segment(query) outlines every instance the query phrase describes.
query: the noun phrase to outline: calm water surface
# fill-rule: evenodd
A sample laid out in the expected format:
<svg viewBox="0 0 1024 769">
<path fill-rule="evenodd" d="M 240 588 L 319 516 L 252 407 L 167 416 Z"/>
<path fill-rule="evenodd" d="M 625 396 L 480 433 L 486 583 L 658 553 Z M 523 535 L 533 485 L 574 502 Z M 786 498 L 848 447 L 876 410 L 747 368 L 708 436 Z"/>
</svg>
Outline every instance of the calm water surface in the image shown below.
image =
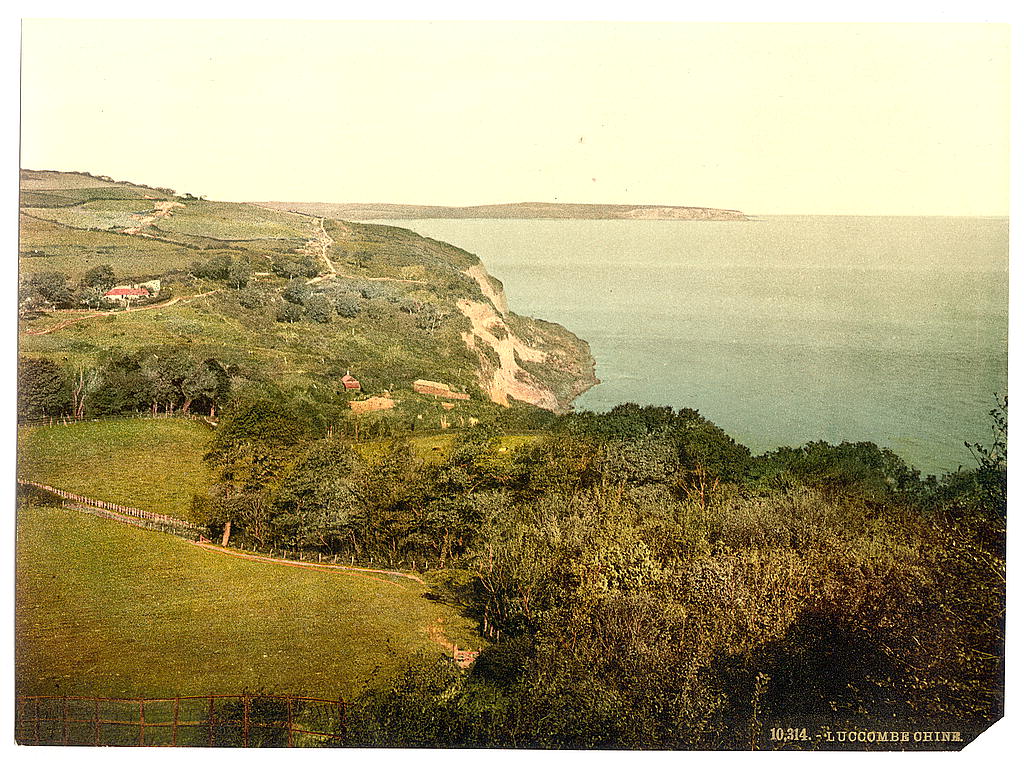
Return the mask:
<svg viewBox="0 0 1024 769">
<path fill-rule="evenodd" d="M 996 218 L 836 217 L 768 217 L 749 222 L 425 220 L 387 222 L 454 244 L 480 256 L 489 272 L 503 281 L 513 311 L 563 324 L 590 343 L 602 383 L 576 400 L 576 407 L 601 411 L 624 401 L 694 407 L 755 452 L 815 440 L 870 440 L 889 447 L 927 473 L 973 463 L 962 441 L 986 441 L 990 436 L 988 411 L 1006 387 L 1008 298 L 1008 219 Z"/>
</svg>

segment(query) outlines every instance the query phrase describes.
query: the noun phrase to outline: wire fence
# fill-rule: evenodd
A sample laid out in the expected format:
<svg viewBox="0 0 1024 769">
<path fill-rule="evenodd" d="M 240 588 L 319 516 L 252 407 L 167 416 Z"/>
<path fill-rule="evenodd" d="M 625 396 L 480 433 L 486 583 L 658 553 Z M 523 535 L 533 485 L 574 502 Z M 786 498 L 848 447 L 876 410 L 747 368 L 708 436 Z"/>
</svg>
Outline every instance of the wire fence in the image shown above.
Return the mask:
<svg viewBox="0 0 1024 769">
<path fill-rule="evenodd" d="M 194 523 L 162 514 L 158 514 L 132 507 L 95 499 L 36 482 L 18 479 L 19 486 L 40 490 L 71 503 L 64 505 L 116 520 L 137 525 L 143 525 L 147 528 L 153 528 L 195 539 L 206 530 Z"/>
<path fill-rule="evenodd" d="M 423 585 L 423 579 L 415 573 L 417 562 L 411 558 L 409 564 L 401 560 L 368 557 L 360 559 L 345 556 L 339 553 L 265 546 L 261 547 L 241 536 L 229 548 L 218 547 L 205 538 L 210 533 L 205 527 L 188 521 L 127 506 L 91 498 L 36 482 L 18 479 L 17 484 L 24 490 L 30 490 L 47 502 L 60 502 L 61 506 L 138 527 L 162 532 L 203 544 L 211 549 L 277 563 L 314 564 L 325 568 L 332 567 L 343 570 L 378 573 L 385 576 L 407 578 Z M 412 571 L 402 571 L 401 566 L 412 567 Z M 419 563 L 425 568 L 428 564 L 422 558 Z"/>
<path fill-rule="evenodd" d="M 292 695 L 229 694 L 157 698 L 121 698 L 66 696 L 16 696 L 15 741 L 23 745 L 212 747 L 341 747 L 347 743 L 347 703 L 342 699 L 334 700 Z"/>
<path fill-rule="evenodd" d="M 25 427 L 48 427 L 67 426 L 83 422 L 89 422 L 114 421 L 124 419 L 186 419 L 199 422 L 215 428 L 219 420 L 202 414 L 178 412 L 173 413 L 159 412 L 154 414 L 150 411 L 130 414 L 121 414 L 109 417 L 98 417 L 80 418 L 69 415 L 55 416 L 39 418 L 19 418 L 18 425 Z"/>
</svg>

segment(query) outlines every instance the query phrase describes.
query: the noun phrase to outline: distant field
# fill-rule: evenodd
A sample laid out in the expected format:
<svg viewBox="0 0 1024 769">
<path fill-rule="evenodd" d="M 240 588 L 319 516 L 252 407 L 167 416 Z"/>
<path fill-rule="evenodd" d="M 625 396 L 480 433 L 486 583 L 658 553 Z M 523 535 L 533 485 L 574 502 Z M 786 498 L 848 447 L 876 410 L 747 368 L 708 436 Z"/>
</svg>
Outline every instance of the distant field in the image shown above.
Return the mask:
<svg viewBox="0 0 1024 769">
<path fill-rule="evenodd" d="M 111 182 L 87 175 L 71 172 L 47 171 L 34 171 L 22 170 L 20 185 L 23 189 L 34 190 L 38 189 L 53 190 L 66 190 L 88 188 L 114 187 L 118 186 L 115 182 Z"/>
<path fill-rule="evenodd" d="M 443 636 L 468 647 L 474 645 L 472 623 L 447 606 L 427 601 L 418 583 L 398 584 L 377 578 L 257 563 L 203 550 L 188 541 L 68 510 L 30 507 L 19 511 L 17 535 L 16 630 L 16 686 L 19 694 L 126 696 L 171 696 L 263 690 L 325 697 L 352 696 L 376 675 L 389 675 L 405 658 L 417 651 L 441 652 L 435 640 Z"/>
<path fill-rule="evenodd" d="M 54 216 L 38 218 L 23 215 L 20 220 L 20 246 L 22 254 L 19 265 L 23 274 L 55 270 L 66 274 L 76 283 L 89 268 L 104 264 L 111 264 L 118 278 L 167 273 L 172 270 L 186 268 L 201 255 L 196 250 L 175 244 L 108 232 L 72 229 L 53 220 Z"/>
<path fill-rule="evenodd" d="M 67 426 L 23 428 L 19 431 L 19 448 L 18 475 L 23 478 L 106 501 L 133 506 L 156 513 L 187 519 L 192 495 L 206 488 L 212 480 L 202 458 L 213 432 L 204 425 L 193 421 L 174 419 L 109 419 L 96 422 L 85 422 Z"/>
<path fill-rule="evenodd" d="M 274 239 L 290 239 L 305 240 L 313 235 L 310 218 L 291 213 L 272 211 L 251 206 L 243 206 L 236 204 L 189 200 L 183 208 L 175 208 L 172 216 L 161 220 L 158 225 L 159 229 L 167 232 L 203 236 L 224 240 Z"/>
<path fill-rule="evenodd" d="M 79 206 L 60 208 L 31 208 L 27 207 L 22 209 L 28 215 L 43 219 L 47 219 L 70 227 L 84 229 L 100 229 L 127 228 L 137 225 L 138 221 L 132 218 L 131 213 L 124 210 Z M 139 201 L 132 201 L 136 203 L 133 210 L 139 210 Z"/>
</svg>

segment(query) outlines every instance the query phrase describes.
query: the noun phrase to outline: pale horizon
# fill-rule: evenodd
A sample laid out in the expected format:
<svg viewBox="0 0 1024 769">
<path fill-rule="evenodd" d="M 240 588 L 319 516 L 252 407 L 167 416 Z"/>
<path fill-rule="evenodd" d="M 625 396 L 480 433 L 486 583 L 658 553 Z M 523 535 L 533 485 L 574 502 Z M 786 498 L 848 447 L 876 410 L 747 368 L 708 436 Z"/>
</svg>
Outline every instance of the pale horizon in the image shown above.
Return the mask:
<svg viewBox="0 0 1024 769">
<path fill-rule="evenodd" d="M 722 208 L 755 215 L 1009 216 L 1009 24 L 728 24 L 556 22 L 376 22 L 25 20 L 22 32 L 22 168 L 86 172 L 221 200 L 469 206 L 529 201 Z"/>
</svg>

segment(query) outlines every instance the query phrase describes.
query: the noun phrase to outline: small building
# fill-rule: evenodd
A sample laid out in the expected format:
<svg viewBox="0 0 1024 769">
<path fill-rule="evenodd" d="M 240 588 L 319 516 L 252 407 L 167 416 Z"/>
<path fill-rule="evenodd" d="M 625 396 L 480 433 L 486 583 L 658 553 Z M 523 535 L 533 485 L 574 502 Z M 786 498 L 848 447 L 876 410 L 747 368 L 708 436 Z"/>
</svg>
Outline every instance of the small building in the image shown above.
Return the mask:
<svg viewBox="0 0 1024 769">
<path fill-rule="evenodd" d="M 448 384 L 444 383 L 421 379 L 413 381 L 412 388 L 417 393 L 453 400 L 467 400 L 471 397 L 467 394 L 454 391 Z"/>
<path fill-rule="evenodd" d="M 361 390 L 361 383 L 348 372 L 342 377 L 341 382 L 346 390 Z"/>
<path fill-rule="evenodd" d="M 127 303 L 135 299 L 150 297 L 150 292 L 147 288 L 131 286 L 117 286 L 104 293 L 104 299 L 123 303 Z"/>
</svg>

